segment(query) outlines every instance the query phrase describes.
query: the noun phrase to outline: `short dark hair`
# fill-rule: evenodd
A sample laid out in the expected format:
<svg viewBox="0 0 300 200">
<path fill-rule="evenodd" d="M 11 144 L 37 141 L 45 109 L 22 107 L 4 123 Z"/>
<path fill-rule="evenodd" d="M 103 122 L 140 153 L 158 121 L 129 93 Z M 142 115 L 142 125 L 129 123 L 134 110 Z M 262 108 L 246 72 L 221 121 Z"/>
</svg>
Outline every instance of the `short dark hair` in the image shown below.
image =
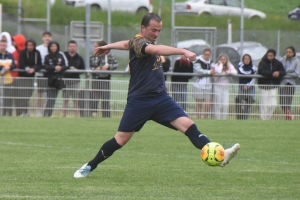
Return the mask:
<svg viewBox="0 0 300 200">
<path fill-rule="evenodd" d="M 206 47 L 205 49 L 204 47 L 203 54 L 206 52 L 210 52 L 211 54 L 211 49 L 208 47 Z"/>
<path fill-rule="evenodd" d="M 68 46 L 69 44 L 73 44 L 77 45 L 76 41 L 75 40 L 71 40 L 68 42 Z"/>
<path fill-rule="evenodd" d="M 47 35 L 52 36 L 51 32 L 50 31 L 47 31 L 43 32 L 42 36 L 43 36 Z"/>
<path fill-rule="evenodd" d="M 102 41 L 98 41 L 96 42 L 98 46 L 104 46 L 108 44 L 103 40 Z"/>
<path fill-rule="evenodd" d="M 163 20 L 156 14 L 154 13 L 149 13 L 145 15 L 142 20 L 141 25 L 147 27 L 149 26 L 151 20 L 154 20 L 159 23 Z"/>
</svg>

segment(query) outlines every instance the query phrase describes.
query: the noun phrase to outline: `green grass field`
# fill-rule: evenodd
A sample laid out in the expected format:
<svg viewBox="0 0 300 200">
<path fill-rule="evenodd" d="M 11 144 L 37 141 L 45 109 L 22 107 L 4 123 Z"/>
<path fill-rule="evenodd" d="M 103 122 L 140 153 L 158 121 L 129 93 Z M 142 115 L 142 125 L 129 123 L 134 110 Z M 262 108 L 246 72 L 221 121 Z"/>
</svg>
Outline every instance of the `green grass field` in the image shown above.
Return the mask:
<svg viewBox="0 0 300 200">
<path fill-rule="evenodd" d="M 157 200 L 164 199 L 172 200 L 187 199 L 279 199 L 299 199 L 300 173 L 300 161 L 298 160 L 300 151 L 299 143 L 300 139 L 298 122 L 270 121 L 196 121 L 197 126 L 214 141 L 224 144 L 239 142 L 241 146 L 240 154 L 225 168 L 207 166 L 201 161 L 198 150 L 194 148 L 187 138 L 180 133 L 158 125 L 153 122 L 148 122 L 141 132 L 137 133 L 128 144 L 103 163 L 87 179 L 74 179 L 73 174 L 81 165 L 93 158 L 103 142 L 111 138 L 116 130 L 120 119 L 71 119 L 51 118 L 47 119 L 37 118 L 8 118 L 2 117 L 0 133 L 0 164 L 1 176 L 0 199 L 128 199 L 153 199 Z"/>
</svg>

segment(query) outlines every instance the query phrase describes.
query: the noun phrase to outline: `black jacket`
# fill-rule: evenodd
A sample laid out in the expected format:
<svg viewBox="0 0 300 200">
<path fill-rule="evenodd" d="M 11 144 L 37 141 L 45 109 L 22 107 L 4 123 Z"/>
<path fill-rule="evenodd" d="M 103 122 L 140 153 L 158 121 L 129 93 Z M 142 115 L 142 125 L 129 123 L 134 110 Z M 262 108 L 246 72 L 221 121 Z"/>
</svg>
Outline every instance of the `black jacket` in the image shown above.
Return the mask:
<svg viewBox="0 0 300 200">
<path fill-rule="evenodd" d="M 181 67 L 180 60 L 180 59 L 175 61 L 174 68 L 173 72 L 186 73 L 193 73 L 193 63 L 189 61 L 190 62 L 189 64 L 191 65 L 187 66 L 189 65 L 182 65 Z M 182 76 L 178 75 L 180 76 L 171 76 L 171 82 L 188 82 L 190 78 L 194 77 L 192 76 Z"/>
<path fill-rule="evenodd" d="M 68 52 L 64 52 L 65 55 L 68 61 L 69 68 L 73 67 L 79 70 L 85 70 L 85 66 L 83 58 L 77 53 L 72 57 Z M 65 73 L 64 77 L 66 78 L 75 79 L 80 79 L 79 73 Z"/>
<path fill-rule="evenodd" d="M 271 61 L 267 59 L 267 52 L 264 56 L 260 62 L 258 66 L 258 74 L 262 75 L 263 76 L 267 78 L 259 78 L 258 81 L 258 85 L 272 85 L 268 87 L 260 86 L 262 88 L 269 89 L 274 88 L 278 85 L 280 84 L 281 78 L 282 77 L 286 75 L 286 73 L 283 66 L 281 62 L 275 58 Z M 273 72 L 276 72 L 274 71 L 279 71 L 279 77 L 277 78 L 272 76 Z"/>
<path fill-rule="evenodd" d="M 58 89 L 62 89 L 64 86 L 63 80 L 62 80 L 64 76 L 64 71 L 66 71 L 68 69 L 65 63 L 66 63 L 64 58 L 63 54 L 59 53 L 59 45 L 57 42 L 53 41 L 51 41 L 50 43 L 49 41 L 48 50 L 49 54 L 45 56 L 44 67 L 47 72 L 48 82 L 48 86 L 51 87 Z M 52 53 L 50 49 L 51 45 L 55 43 L 56 45 L 57 43 L 58 48 L 56 52 Z M 58 72 L 55 70 L 55 66 L 61 66 L 62 68 L 60 72 Z"/>
<path fill-rule="evenodd" d="M 40 53 L 35 47 L 36 47 L 36 43 L 34 40 L 30 39 L 28 40 L 27 40 L 25 45 L 25 49 L 20 52 L 19 59 L 19 63 L 20 67 L 18 68 L 25 70 L 28 68 L 34 68 L 35 71 L 38 71 L 42 69 L 41 57 Z M 29 74 L 26 72 L 20 72 L 19 75 L 21 77 L 34 77 L 35 73 Z M 32 43 L 34 45 L 34 48 L 32 52 L 29 52 L 26 47 L 28 42 Z"/>
</svg>

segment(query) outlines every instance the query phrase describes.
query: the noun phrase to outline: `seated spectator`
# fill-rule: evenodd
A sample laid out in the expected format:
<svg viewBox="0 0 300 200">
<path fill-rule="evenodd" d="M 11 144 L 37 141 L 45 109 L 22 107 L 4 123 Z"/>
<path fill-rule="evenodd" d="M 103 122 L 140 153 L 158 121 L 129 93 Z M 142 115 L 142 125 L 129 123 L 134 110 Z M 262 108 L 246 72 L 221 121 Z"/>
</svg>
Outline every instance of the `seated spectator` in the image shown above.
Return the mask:
<svg viewBox="0 0 300 200">
<path fill-rule="evenodd" d="M 260 100 L 260 111 L 261 119 L 264 120 L 270 120 L 277 105 L 277 89 L 276 89 L 280 83 L 281 79 L 286 73 L 282 64 L 282 63 L 275 58 L 276 54 L 276 51 L 272 49 L 269 49 L 260 62 L 258 68 L 258 74 L 259 74 L 265 77 L 266 78 L 259 78 L 258 80 Z"/>
</svg>

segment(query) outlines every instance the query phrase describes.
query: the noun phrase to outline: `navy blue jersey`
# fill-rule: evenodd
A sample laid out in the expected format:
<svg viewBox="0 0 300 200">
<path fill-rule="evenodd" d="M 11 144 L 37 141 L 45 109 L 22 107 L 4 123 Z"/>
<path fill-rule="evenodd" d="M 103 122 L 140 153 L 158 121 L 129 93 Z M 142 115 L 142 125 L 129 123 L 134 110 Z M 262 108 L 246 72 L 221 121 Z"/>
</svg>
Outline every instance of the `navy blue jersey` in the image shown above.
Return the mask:
<svg viewBox="0 0 300 200">
<path fill-rule="evenodd" d="M 130 50 L 129 53 L 130 60 L 129 63 L 130 76 L 131 74 L 129 85 L 128 97 L 133 96 L 148 94 L 152 94 L 159 93 L 165 91 L 165 82 L 161 60 L 159 55 L 146 54 L 145 49 L 147 45 L 152 44 L 151 41 L 145 38 L 142 35 L 138 34 L 134 38 L 129 41 Z"/>
</svg>

